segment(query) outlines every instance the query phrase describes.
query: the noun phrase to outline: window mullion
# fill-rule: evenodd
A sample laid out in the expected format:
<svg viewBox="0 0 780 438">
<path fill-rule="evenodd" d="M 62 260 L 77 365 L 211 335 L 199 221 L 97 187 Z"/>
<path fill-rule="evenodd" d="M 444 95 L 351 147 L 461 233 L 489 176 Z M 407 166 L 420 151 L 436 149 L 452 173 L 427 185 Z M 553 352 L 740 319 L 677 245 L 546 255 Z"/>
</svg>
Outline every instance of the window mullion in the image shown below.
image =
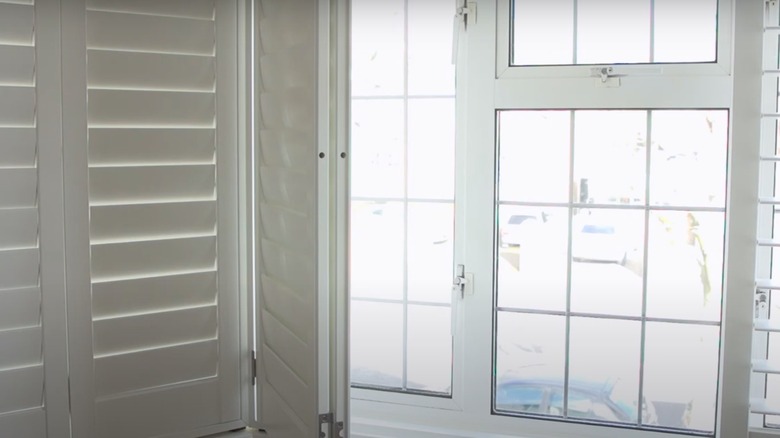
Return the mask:
<svg viewBox="0 0 780 438">
<path fill-rule="evenodd" d="M 639 376 L 639 404 L 637 420 L 640 425 L 642 424 L 642 409 L 644 393 L 645 361 L 646 332 L 647 328 L 647 289 L 648 283 L 647 278 L 648 266 L 649 244 L 650 204 L 650 183 L 652 140 L 652 111 L 646 111 L 647 122 L 646 126 L 645 185 L 644 231 L 643 242 L 643 263 L 642 294 L 641 327 Z"/>
<path fill-rule="evenodd" d="M 569 167 L 569 205 L 567 209 L 568 214 L 567 237 L 567 273 L 566 296 L 565 343 L 565 353 L 563 397 L 563 418 L 568 418 L 569 398 L 569 393 L 568 389 L 570 380 L 570 351 L 571 329 L 571 299 L 572 277 L 572 263 L 573 229 L 574 209 L 572 205 L 575 201 L 574 185 L 575 165 L 575 134 L 576 120 L 575 111 L 570 111 Z"/>
</svg>

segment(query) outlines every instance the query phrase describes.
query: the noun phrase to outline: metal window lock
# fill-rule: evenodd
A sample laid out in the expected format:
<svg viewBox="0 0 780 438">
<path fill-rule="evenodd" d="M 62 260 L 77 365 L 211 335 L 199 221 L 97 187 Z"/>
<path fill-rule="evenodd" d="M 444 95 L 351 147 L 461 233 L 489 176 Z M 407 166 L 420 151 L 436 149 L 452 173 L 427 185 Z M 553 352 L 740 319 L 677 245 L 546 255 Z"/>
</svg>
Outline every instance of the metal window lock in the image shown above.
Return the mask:
<svg viewBox="0 0 780 438">
<path fill-rule="evenodd" d="M 465 265 L 459 264 L 456 268 L 455 275 L 453 281 L 453 290 L 460 293 L 461 299 L 462 299 L 467 295 L 473 295 L 473 291 L 474 273 L 465 273 Z"/>
</svg>

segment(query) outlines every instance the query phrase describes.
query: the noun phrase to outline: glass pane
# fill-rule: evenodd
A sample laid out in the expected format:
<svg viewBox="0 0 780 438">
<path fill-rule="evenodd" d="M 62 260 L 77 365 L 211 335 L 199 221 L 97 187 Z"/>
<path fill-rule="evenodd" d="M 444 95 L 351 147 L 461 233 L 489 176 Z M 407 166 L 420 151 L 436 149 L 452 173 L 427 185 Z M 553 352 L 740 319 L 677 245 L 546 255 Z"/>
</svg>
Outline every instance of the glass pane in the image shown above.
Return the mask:
<svg viewBox="0 0 780 438">
<path fill-rule="evenodd" d="M 572 241 L 571 300 L 571 311 L 578 312 L 617 315 L 640 316 L 642 310 L 644 242 L 644 211 L 586 209 L 578 212 L 573 219 Z"/>
<path fill-rule="evenodd" d="M 398 388 L 402 388 L 403 368 L 403 310 L 402 305 L 398 304 L 365 302 L 353 299 L 351 303 L 350 322 L 351 380 L 353 384 L 362 384 Z"/>
<path fill-rule="evenodd" d="M 646 328 L 646 343 L 644 377 L 644 397 L 654 409 L 658 426 L 713 432 L 715 423 L 716 397 L 718 379 L 719 347 L 720 335 L 718 326 L 704 326 L 648 322 Z"/>
<path fill-rule="evenodd" d="M 768 403 L 775 403 L 774 405 L 780 401 L 780 384 L 780 375 L 776 374 L 771 374 L 766 376 L 766 393 L 765 397 Z M 770 427 L 780 427 L 780 416 L 766 415 L 765 418 L 765 424 Z"/>
<path fill-rule="evenodd" d="M 451 368 L 452 360 L 451 307 L 439 307 L 410 305 L 408 309 L 408 379 L 407 388 L 412 389 L 446 393 L 451 392 L 452 377 Z"/>
<path fill-rule="evenodd" d="M 569 201 L 570 183 L 569 172 L 571 115 L 571 111 L 500 111 L 499 116 L 499 201 L 551 202 L 565 202 Z"/>
<path fill-rule="evenodd" d="M 513 19 L 514 42 L 512 64 L 517 65 L 552 65 L 571 64 L 573 60 L 574 37 L 573 33 L 574 13 L 574 0 L 515 0 Z"/>
<path fill-rule="evenodd" d="M 571 318 L 570 336 L 569 401 L 568 415 L 571 417 L 602 421 L 612 421 L 626 423 L 634 423 L 638 422 L 637 405 L 639 393 L 639 378 L 641 327 L 641 322 L 606 319 L 580 318 Z"/>
<path fill-rule="evenodd" d="M 728 112 L 724 110 L 686 110 L 682 111 L 670 110 L 652 111 L 651 185 L 650 190 L 650 200 L 652 205 L 695 206 L 725 208 L 728 131 Z"/>
<path fill-rule="evenodd" d="M 502 205 L 499 209 L 499 243 L 497 264 L 498 292 L 498 307 L 545 310 L 565 310 L 566 304 L 568 246 L 568 208 L 539 208 Z"/>
<path fill-rule="evenodd" d="M 410 203 L 408 207 L 408 224 L 409 228 L 408 239 L 408 299 L 414 301 L 445 303 L 450 304 L 451 298 L 453 271 L 453 244 L 454 206 L 450 203 Z"/>
<path fill-rule="evenodd" d="M 408 196 L 412 198 L 435 199 L 454 199 L 455 137 L 455 99 L 441 98 L 439 99 L 410 99 L 408 105 L 409 140 L 408 157 Z"/>
<path fill-rule="evenodd" d="M 651 0 L 577 0 L 577 63 L 582 64 L 645 63 L 650 61 L 650 50 Z"/>
<path fill-rule="evenodd" d="M 350 268 L 350 296 L 387 299 L 402 299 L 404 283 L 404 224 L 403 205 L 399 203 L 367 202 L 353 201 L 351 205 Z"/>
<path fill-rule="evenodd" d="M 714 62 L 717 56 L 717 0 L 544 0 L 513 0 L 511 51 L 511 64 L 519 66 L 546 65 Z"/>
<path fill-rule="evenodd" d="M 646 180 L 646 143 L 647 111 L 576 111 L 575 116 L 575 129 L 574 142 L 575 154 L 574 161 L 575 201 L 586 203 L 609 204 L 644 204 Z"/>
<path fill-rule="evenodd" d="M 647 271 L 647 313 L 649 317 L 715 321 L 720 321 L 723 272 L 725 217 L 724 213 L 673 211 L 652 211 L 649 220 L 649 241 Z"/>
<path fill-rule="evenodd" d="M 403 101 L 399 99 L 391 100 L 352 100 L 351 165 L 351 196 L 356 197 L 404 197 L 404 110 Z"/>
<path fill-rule="evenodd" d="M 765 255 L 767 250 L 771 255 L 771 278 L 776 279 L 780 279 L 780 248 L 774 247 L 770 248 L 764 247 L 758 247 L 759 253 L 763 251 Z M 771 209 L 773 218 L 772 229 L 773 227 L 772 239 L 780 239 L 780 210 L 775 206 L 765 206 L 761 208 Z M 779 318 L 780 318 L 780 309 L 777 309 L 777 312 L 770 314 Z M 780 306 L 780 294 L 774 299 Z M 759 260 L 766 260 L 766 258 L 758 259 Z M 776 180 L 780 180 L 780 178 L 775 178 Z M 761 210 L 759 210 L 759 215 L 761 214 Z"/>
<path fill-rule="evenodd" d="M 409 81 L 408 86 L 410 95 L 453 95 L 455 91 L 455 78 L 454 67 L 452 63 L 452 43 L 453 29 L 452 18 L 455 13 L 455 3 L 451 0 L 408 1 L 409 63 Z"/>
<path fill-rule="evenodd" d="M 351 59 L 352 66 L 351 87 L 354 96 L 399 95 L 403 93 L 404 85 L 404 58 L 405 54 L 404 39 L 404 0 L 360 0 L 352 2 L 351 43 L 352 54 Z"/>
<path fill-rule="evenodd" d="M 654 52 L 654 62 L 709 62 L 716 61 L 717 33 L 717 0 L 654 0 L 654 23 L 655 27 Z"/>
<path fill-rule="evenodd" d="M 780 375 L 776 374 L 765 375 L 761 374 L 762 377 L 766 375 L 766 388 L 765 397 L 768 403 L 775 406 L 780 404 Z M 780 363 L 780 333 L 768 333 L 768 353 L 767 358 L 771 363 L 776 364 Z M 776 427 L 780 425 L 780 416 L 766 416 L 766 423 Z M 774 299 L 772 305 L 772 310 L 769 315 L 777 314 L 774 312 L 780 312 L 780 303 L 776 303 L 780 300 Z M 775 319 L 780 317 L 779 314 Z"/>
<path fill-rule="evenodd" d="M 561 413 L 549 412 L 543 402 L 551 391 L 564 386 L 565 342 L 565 318 L 558 316 L 498 312 L 497 328 L 495 405 L 497 410 L 543 414 L 561 415 Z"/>
</svg>

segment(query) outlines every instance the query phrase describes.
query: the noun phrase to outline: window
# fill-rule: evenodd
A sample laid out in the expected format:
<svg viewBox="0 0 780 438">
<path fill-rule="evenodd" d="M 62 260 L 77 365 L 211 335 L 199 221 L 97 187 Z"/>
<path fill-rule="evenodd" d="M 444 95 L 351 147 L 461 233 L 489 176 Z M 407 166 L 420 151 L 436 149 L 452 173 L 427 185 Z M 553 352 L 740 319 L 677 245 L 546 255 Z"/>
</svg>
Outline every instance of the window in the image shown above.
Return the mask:
<svg viewBox="0 0 780 438">
<path fill-rule="evenodd" d="M 754 31 L 758 7 L 731 1 L 663 2 L 611 2 L 581 1 L 559 2 L 488 0 L 464 3 L 459 19 L 457 120 L 454 265 L 464 265 L 472 290 L 455 296 L 455 363 L 462 359 L 463 373 L 453 374 L 453 405 L 438 410 L 363 400 L 352 404 L 358 425 L 370 433 L 372 413 L 437 430 L 439 434 L 481 432 L 542 438 L 552 436 L 611 437 L 730 436 L 744 433 L 746 409 L 723 391 L 747 390 L 744 365 L 749 322 L 744 320 L 745 273 L 753 269 L 741 230 L 749 235 L 750 219 L 744 212 L 748 192 L 751 120 L 747 106 L 755 97 L 734 99 L 748 81 L 740 61 L 755 62 L 743 35 L 735 39 L 733 24 L 738 23 L 742 32 Z M 700 36 L 672 48 L 671 42 L 687 32 Z M 621 29 L 618 42 L 605 29 Z"/>
<path fill-rule="evenodd" d="M 453 268 L 454 176 L 454 74 L 450 56 L 453 6 L 450 0 L 424 1 L 354 0 L 352 4 L 352 101 L 350 209 L 351 376 L 354 387 L 449 396 L 452 390 L 451 288 Z"/>
<path fill-rule="evenodd" d="M 545 379 L 561 386 L 564 397 L 554 416 L 684 429 L 713 430 L 717 384 L 719 327 L 722 293 L 728 113 L 724 110 L 604 110 L 548 111 L 505 110 L 498 113 L 498 222 L 505 225 L 498 229 L 496 302 L 497 339 L 496 386 L 508 379 Z M 613 418 L 578 411 L 571 397 L 577 385 L 607 387 L 618 379 L 626 389 L 622 414 Z M 640 398 L 650 411 L 664 405 L 663 416 L 637 417 Z M 689 408 L 702 417 L 696 424 L 681 422 Z M 527 211 L 534 211 L 539 220 L 517 222 Z M 677 376 L 670 380 L 669 371 L 674 369 Z"/>
<path fill-rule="evenodd" d="M 513 0 L 512 5 L 512 65 L 520 66 L 541 65 L 675 63 L 716 62 L 718 0 L 634 0 L 617 2 L 606 0 L 556 0 L 541 2 L 534 0 Z"/>
<path fill-rule="evenodd" d="M 778 360 L 780 349 L 777 324 L 779 298 L 776 291 L 778 287 L 778 235 L 778 181 L 777 174 L 778 152 L 778 75 L 778 39 L 779 9 L 776 4 L 768 4 L 764 23 L 763 78 L 760 166 L 759 171 L 759 198 L 757 231 L 758 237 L 756 259 L 755 332 L 753 342 L 753 360 L 751 413 L 751 426 L 772 429 L 780 429 L 780 386 Z"/>
</svg>

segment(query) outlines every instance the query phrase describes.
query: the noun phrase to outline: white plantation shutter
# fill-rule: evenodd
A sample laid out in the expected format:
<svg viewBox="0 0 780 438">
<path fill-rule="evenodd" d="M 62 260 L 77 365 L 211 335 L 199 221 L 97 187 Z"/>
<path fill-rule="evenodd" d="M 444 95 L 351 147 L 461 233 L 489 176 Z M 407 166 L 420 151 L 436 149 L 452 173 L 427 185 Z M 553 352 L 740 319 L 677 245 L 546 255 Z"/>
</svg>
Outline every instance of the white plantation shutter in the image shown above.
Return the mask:
<svg viewBox="0 0 780 438">
<path fill-rule="evenodd" d="M 329 17 L 320 8 L 326 3 L 313 0 L 263 0 L 256 3 L 256 75 L 258 108 L 256 122 L 258 150 L 256 157 L 257 181 L 257 280 L 259 293 L 258 412 L 260 423 L 271 438 L 298 438 L 318 436 L 320 414 L 328 413 L 328 326 L 327 275 L 324 270 L 329 256 L 326 248 L 328 207 L 321 190 L 327 191 L 328 161 L 334 159 L 327 151 L 327 135 L 323 135 L 322 109 L 319 105 L 326 102 L 327 83 L 317 82 L 328 69 L 318 64 L 319 37 L 328 41 L 318 17 Z M 327 53 L 319 52 L 327 61 Z"/>
<path fill-rule="evenodd" d="M 88 382 L 95 409 L 73 413 L 94 417 L 94 426 L 81 426 L 91 420 L 78 417 L 76 430 L 90 431 L 93 437 L 154 437 L 187 432 L 195 434 L 229 429 L 240 426 L 238 274 L 237 258 L 236 113 L 236 5 L 234 1 L 194 0 L 149 1 L 129 0 L 87 0 L 85 17 L 87 103 L 86 108 L 89 230 L 92 378 Z"/>
<path fill-rule="evenodd" d="M 42 301 L 40 278 L 40 264 L 36 114 L 36 81 L 35 76 L 36 54 L 34 31 L 35 25 L 35 8 L 31 1 L 9 3 L 0 1 L 0 431 L 3 436 L 23 438 L 41 438 L 46 436 L 46 424 L 44 407 L 44 387 Z"/>
</svg>

